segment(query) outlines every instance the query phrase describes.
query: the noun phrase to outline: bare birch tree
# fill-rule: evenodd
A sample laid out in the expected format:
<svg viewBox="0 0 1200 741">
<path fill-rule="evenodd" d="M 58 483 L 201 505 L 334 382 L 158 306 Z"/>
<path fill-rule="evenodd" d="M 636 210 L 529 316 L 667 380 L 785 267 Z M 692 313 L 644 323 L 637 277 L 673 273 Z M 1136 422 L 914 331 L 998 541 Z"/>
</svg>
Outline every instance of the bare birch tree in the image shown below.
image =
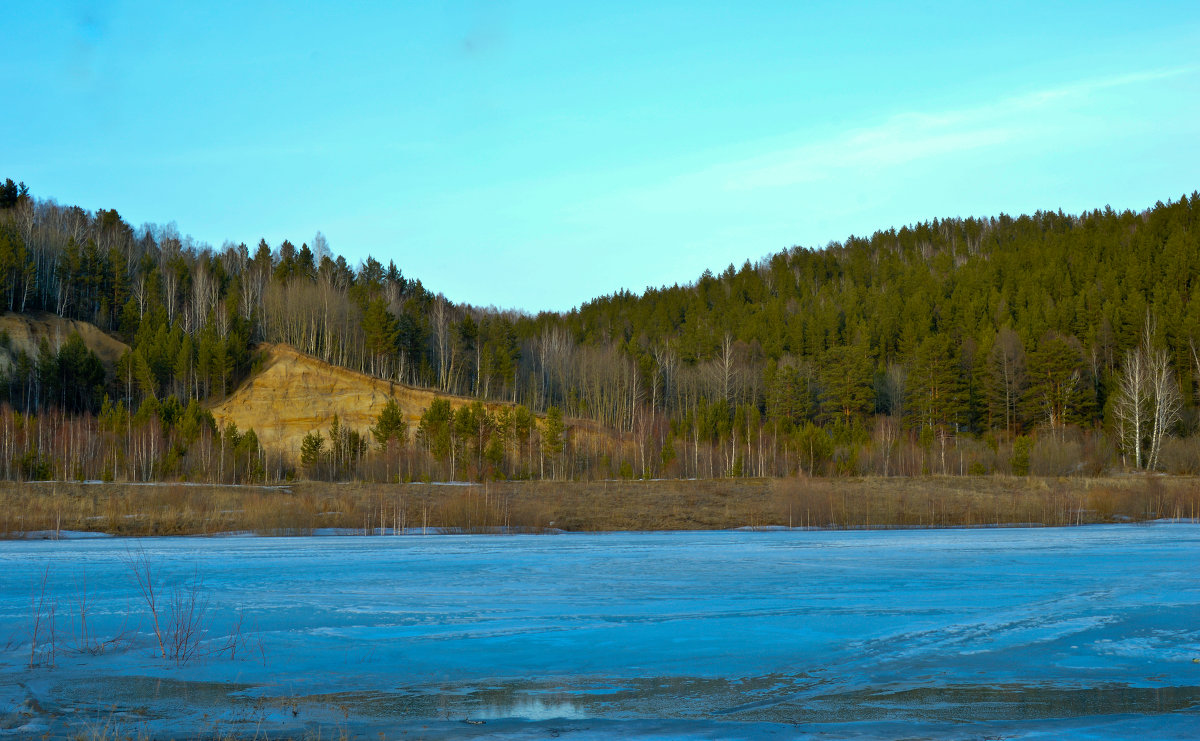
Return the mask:
<svg viewBox="0 0 1200 741">
<path fill-rule="evenodd" d="M 1147 466 L 1152 470 L 1158 467 L 1163 439 L 1180 420 L 1182 408 L 1182 399 L 1171 363 L 1169 354 L 1165 350 L 1157 349 L 1147 353 L 1150 399 L 1153 412 L 1151 421 L 1152 425 Z"/>
<path fill-rule="evenodd" d="M 1135 469 L 1142 469 L 1143 440 L 1150 415 L 1149 376 L 1144 350 L 1140 347 L 1126 352 L 1123 370 L 1119 380 L 1116 398 L 1113 409 L 1118 425 L 1118 435 L 1125 453 L 1133 453 Z"/>
<path fill-rule="evenodd" d="M 1126 352 L 1123 372 L 1120 378 L 1113 412 L 1118 422 L 1118 433 L 1125 451 L 1134 453 L 1135 468 L 1157 469 L 1159 462 L 1163 440 L 1180 420 L 1182 409 L 1182 396 L 1172 367 L 1170 353 L 1152 345 L 1155 326 L 1151 317 L 1147 316 L 1142 342 L 1139 346 Z"/>
</svg>

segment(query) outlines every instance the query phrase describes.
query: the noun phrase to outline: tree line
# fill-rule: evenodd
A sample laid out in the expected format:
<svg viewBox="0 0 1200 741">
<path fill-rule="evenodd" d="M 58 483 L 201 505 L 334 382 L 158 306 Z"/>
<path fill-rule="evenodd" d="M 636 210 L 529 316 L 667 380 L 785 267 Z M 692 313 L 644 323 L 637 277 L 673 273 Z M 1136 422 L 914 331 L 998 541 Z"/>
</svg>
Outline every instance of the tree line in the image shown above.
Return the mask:
<svg viewBox="0 0 1200 741">
<path fill-rule="evenodd" d="M 256 342 L 278 342 L 359 372 L 481 401 L 478 418 L 458 423 L 459 412 L 440 411 L 443 432 L 406 430 L 383 445 L 370 431 L 314 431 L 298 470 L 320 477 L 363 475 L 360 462 L 393 450 L 394 470 L 416 476 L 692 476 L 955 472 L 1191 467 L 1188 447 L 1198 428 L 1200 289 L 1200 193 L 1138 212 L 1099 209 L 1075 215 L 1047 211 L 1015 217 L 937 219 L 809 249 L 796 247 L 684 284 L 599 297 L 569 312 L 529 314 L 454 303 L 373 257 L 352 268 L 319 233 L 303 243 L 199 245 L 172 225 L 130 227 L 115 210 L 90 211 L 32 197 L 23 183 L 0 186 L 0 299 L 10 311 L 44 311 L 93 323 L 130 343 L 131 350 L 110 375 L 97 379 L 84 351 L 48 348 L 37 358 L 17 358 L 7 372 L 7 401 L 17 414 L 98 414 L 105 398 L 135 412 L 148 402 L 207 403 L 228 394 L 252 369 Z M 567 420 L 549 472 L 539 442 L 521 454 L 516 439 L 538 440 L 550 409 Z M 528 435 L 497 416 L 498 402 L 529 415 Z"/>
</svg>

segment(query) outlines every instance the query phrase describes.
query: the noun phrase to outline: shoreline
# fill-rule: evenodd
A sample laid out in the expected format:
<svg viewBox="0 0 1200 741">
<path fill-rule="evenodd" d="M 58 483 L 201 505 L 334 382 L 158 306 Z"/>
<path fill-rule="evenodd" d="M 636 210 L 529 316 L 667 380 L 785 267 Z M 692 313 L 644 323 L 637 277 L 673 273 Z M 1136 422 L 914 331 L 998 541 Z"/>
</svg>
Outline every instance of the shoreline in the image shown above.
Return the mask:
<svg viewBox="0 0 1200 741">
<path fill-rule="evenodd" d="M 522 532 L 654 532 L 658 531 L 799 529 L 820 530 L 931 529 L 991 527 L 1049 527 L 1091 524 L 1142 523 L 1167 519 L 1196 521 L 1200 516 L 1200 477 L 1120 476 L 1097 478 L 981 477 L 722 479 L 626 481 L 510 481 L 383 484 L 304 481 L 270 486 L 197 484 L 186 482 L 140 483 L 66 482 L 0 483 L 0 537 L 12 538 L 21 533 L 83 533 L 119 536 L 216 535 L 234 533 L 262 535 L 359 534 L 397 531 L 455 533 Z"/>
<path fill-rule="evenodd" d="M 919 526 L 912 525 L 894 526 L 889 525 L 832 527 L 807 526 L 799 527 L 775 526 L 752 527 L 748 526 L 716 529 L 662 530 L 594 530 L 590 531 L 551 529 L 538 531 L 526 529 L 459 530 L 451 528 L 431 527 L 425 532 L 418 529 L 396 532 L 389 530 L 370 532 L 328 528 L 336 532 L 278 533 L 264 533 L 249 531 L 231 531 L 202 534 L 144 535 L 117 534 L 89 531 L 47 531 L 13 532 L 0 535 L 0 541 L 71 541 L 170 538 L 236 539 L 247 538 L 435 538 L 484 536 L 503 537 L 530 536 L 613 535 L 631 534 L 646 535 L 665 535 L 677 533 L 837 533 L 860 532 L 912 532 L 970 530 L 990 531 L 999 530 L 1066 529 L 1090 527 L 1141 527 L 1175 525 L 1200 525 L 1200 518 L 1163 518 L 1154 520 L 1048 525 L 1037 523 L 1009 523 L 962 525 Z"/>
</svg>

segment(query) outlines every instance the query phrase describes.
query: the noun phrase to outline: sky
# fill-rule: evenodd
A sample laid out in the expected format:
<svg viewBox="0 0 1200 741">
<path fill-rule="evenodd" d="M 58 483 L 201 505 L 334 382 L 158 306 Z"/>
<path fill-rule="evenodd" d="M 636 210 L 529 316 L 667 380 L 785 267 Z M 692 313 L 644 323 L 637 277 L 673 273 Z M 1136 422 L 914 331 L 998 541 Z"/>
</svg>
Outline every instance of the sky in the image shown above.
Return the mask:
<svg viewBox="0 0 1200 741">
<path fill-rule="evenodd" d="M 34 196 L 91 209 L 116 208 L 131 225 L 174 223 L 199 244 L 311 242 L 318 231 L 354 265 L 371 254 L 454 301 L 530 312 L 569 309 L 602 294 L 683 282 L 797 245 L 810 247 L 928 219 L 1115 207 L 1140 210 L 1200 189 L 1200 3 L 1015 2 L 1011 3 L 757 2 L 497 2 L 247 3 L 15 2 L 0 25 L 0 176 L 25 181 Z"/>
</svg>

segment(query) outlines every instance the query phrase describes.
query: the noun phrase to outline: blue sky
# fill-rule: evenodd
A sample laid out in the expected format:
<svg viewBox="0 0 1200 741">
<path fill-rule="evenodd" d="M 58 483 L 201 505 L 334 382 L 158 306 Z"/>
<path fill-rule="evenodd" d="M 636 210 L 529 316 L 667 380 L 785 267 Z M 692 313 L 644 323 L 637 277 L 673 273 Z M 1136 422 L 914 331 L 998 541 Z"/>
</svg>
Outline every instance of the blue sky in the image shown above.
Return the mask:
<svg viewBox="0 0 1200 741">
<path fill-rule="evenodd" d="M 685 281 L 797 244 L 810 246 L 929 218 L 1101 207 L 1141 209 L 1200 187 L 1200 6 L 1194 0 L 1156 5 L 1097 3 L 592 3 L 535 2 L 289 3 L 16 3 L 0 26 L 2 97 L 0 176 L 26 181 L 35 195 L 89 208 L 116 208 L 132 224 L 173 222 L 201 243 L 309 241 L 318 230 L 353 263 L 372 253 L 456 301 L 528 310 L 567 309 L 600 294 Z"/>
</svg>

